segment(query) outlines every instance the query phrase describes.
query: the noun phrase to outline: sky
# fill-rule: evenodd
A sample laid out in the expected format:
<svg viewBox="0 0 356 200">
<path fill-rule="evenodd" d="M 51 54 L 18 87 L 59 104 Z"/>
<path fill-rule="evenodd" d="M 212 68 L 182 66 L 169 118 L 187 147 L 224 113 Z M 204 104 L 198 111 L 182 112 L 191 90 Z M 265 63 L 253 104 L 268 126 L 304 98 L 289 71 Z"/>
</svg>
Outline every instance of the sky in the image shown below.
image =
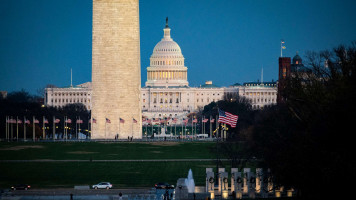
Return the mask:
<svg viewBox="0 0 356 200">
<path fill-rule="evenodd" d="M 263 67 L 263 81 L 276 81 L 278 77 L 278 58 L 280 54 L 280 40 L 284 39 L 286 48 L 283 52 L 283 56 L 292 57 L 298 52 L 302 59 L 307 51 L 319 51 L 333 48 L 341 44 L 347 45 L 356 40 L 356 1 L 351 0 L 195 0 L 140 0 L 141 83 L 143 87 L 147 78 L 146 71 L 154 46 L 162 39 L 166 16 L 168 17 L 171 30 L 171 36 L 179 45 L 185 58 L 185 64 L 188 68 L 188 79 L 190 87 L 195 87 L 203 84 L 208 80 L 219 86 L 229 86 L 233 84 L 260 80 Z M 73 85 L 91 81 L 92 15 L 92 0 L 0 0 L 0 91 L 14 92 L 23 89 L 35 95 L 49 83 L 61 87 L 70 86 L 71 68 L 73 72 Z"/>
</svg>

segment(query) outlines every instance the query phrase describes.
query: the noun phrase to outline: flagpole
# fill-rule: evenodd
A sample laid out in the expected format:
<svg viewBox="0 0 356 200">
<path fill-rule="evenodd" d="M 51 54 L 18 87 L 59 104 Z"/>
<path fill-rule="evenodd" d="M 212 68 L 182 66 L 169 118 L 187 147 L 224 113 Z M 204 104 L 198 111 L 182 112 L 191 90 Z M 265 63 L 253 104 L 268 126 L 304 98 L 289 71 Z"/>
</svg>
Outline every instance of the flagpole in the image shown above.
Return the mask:
<svg viewBox="0 0 356 200">
<path fill-rule="evenodd" d="M 5 121 L 5 140 L 7 140 L 8 124 L 9 120 L 6 114 Z"/>
<path fill-rule="evenodd" d="M 80 115 L 79 117 L 79 129 L 78 138 L 79 140 L 80 128 L 80 124 L 83 122 L 81 121 L 80 120 Z"/>
<path fill-rule="evenodd" d="M 203 123 L 204 123 L 203 120 L 203 115 L 201 118 L 202 123 L 201 121 L 202 124 L 201 133 L 204 134 L 203 131 L 204 130 Z"/>
<path fill-rule="evenodd" d="M 53 116 L 53 126 L 52 135 L 53 133 L 52 138 L 54 142 L 55 132 L 55 116 Z"/>
<path fill-rule="evenodd" d="M 33 141 L 35 141 L 35 116 L 33 116 Z"/>
<path fill-rule="evenodd" d="M 86 138 L 87 140 L 89 137 L 90 129 L 89 125 L 90 127 L 90 119 L 88 119 L 88 125 L 87 127 L 88 129 L 87 128 L 88 132 L 87 131 L 88 134 Z"/>
<path fill-rule="evenodd" d="M 6 123 L 6 127 L 5 125 L 6 128 L 5 135 L 5 140 L 7 140 L 8 126 L 8 117 L 7 115 L 5 119 Z"/>
<path fill-rule="evenodd" d="M 26 141 L 26 127 L 27 129 L 26 124 L 26 118 L 24 115 L 24 123 L 25 121 L 24 126 L 24 141 Z"/>
<path fill-rule="evenodd" d="M 218 116 L 217 114 L 216 117 L 216 129 L 217 129 L 216 133 L 215 137 L 216 135 L 216 139 L 218 139 L 219 130 L 218 132 L 219 127 Z"/>
<path fill-rule="evenodd" d="M 193 140 L 194 128 L 194 121 L 193 123 L 194 118 L 193 120 L 194 117 L 192 115 L 192 129 L 191 130 L 192 138 Z"/>
<path fill-rule="evenodd" d="M 11 122 L 11 141 L 13 141 L 13 123 Z M 13 119 L 11 115 L 11 120 Z"/>
<path fill-rule="evenodd" d="M 211 122 L 212 116 L 210 114 L 210 121 L 209 119 L 210 127 L 210 140 L 212 137 L 212 123 Z"/>
<path fill-rule="evenodd" d="M 17 128 L 16 133 L 17 137 L 16 135 L 17 142 L 18 140 L 18 115 L 16 120 Z"/>
<path fill-rule="evenodd" d="M 43 141 L 45 137 L 45 125 L 44 120 L 45 122 L 45 117 L 43 115 L 43 139 L 42 137 Z"/>
<path fill-rule="evenodd" d="M 64 136 L 63 140 L 64 138 L 66 142 L 67 138 L 67 134 L 66 131 L 67 133 L 66 120 L 66 116 L 64 116 L 64 122 L 63 120 L 64 125 L 63 129 L 64 127 L 63 138 Z"/>
</svg>

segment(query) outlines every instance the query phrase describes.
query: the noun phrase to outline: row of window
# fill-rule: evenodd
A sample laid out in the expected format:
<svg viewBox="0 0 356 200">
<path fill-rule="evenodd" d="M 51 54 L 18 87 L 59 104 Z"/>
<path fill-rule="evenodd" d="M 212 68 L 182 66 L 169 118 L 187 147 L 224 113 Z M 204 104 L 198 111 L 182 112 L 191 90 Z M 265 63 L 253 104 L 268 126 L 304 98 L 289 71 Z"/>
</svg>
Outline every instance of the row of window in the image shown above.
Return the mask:
<svg viewBox="0 0 356 200">
<path fill-rule="evenodd" d="M 65 103 L 63 102 L 68 103 L 88 103 L 86 102 L 90 103 L 90 99 L 86 100 L 88 99 L 58 99 L 58 102 L 57 99 L 51 99 L 51 103 L 54 103 L 52 102 L 57 103 L 57 102 L 60 103 L 62 102 Z"/>
<path fill-rule="evenodd" d="M 184 65 L 184 62 L 183 61 L 171 60 L 165 60 L 161 61 L 151 61 L 151 66 L 154 65 Z"/>
<path fill-rule="evenodd" d="M 204 96 L 204 93 L 201 93 L 200 95 L 203 96 Z M 216 95 L 219 96 L 220 96 L 220 93 L 217 93 Z M 210 95 L 210 93 L 205 94 L 208 95 Z M 199 94 L 198 92 L 197 95 L 198 97 L 199 95 Z M 214 97 L 215 95 L 215 94 L 214 92 L 213 95 Z"/>
<path fill-rule="evenodd" d="M 84 93 L 70 93 L 72 92 L 68 93 L 58 93 L 54 92 L 56 93 L 51 93 L 51 96 L 54 96 L 52 95 L 57 96 L 90 96 L 90 94 Z"/>
<path fill-rule="evenodd" d="M 168 103 L 168 99 L 166 97 L 163 102 L 163 98 L 161 98 L 160 101 L 160 103 L 164 103 L 162 102 L 167 103 Z M 173 103 L 173 99 L 171 97 L 169 100 L 169 103 Z M 157 98 L 154 98 L 153 101 L 153 103 L 157 103 Z M 175 103 L 179 103 L 179 99 L 177 98 L 176 97 Z M 143 99 L 144 104 L 146 101 L 146 99 Z"/>
<path fill-rule="evenodd" d="M 275 92 L 245 92 L 247 93 L 243 95 L 248 95 L 253 96 L 251 95 L 255 96 L 258 95 L 256 96 L 263 95 L 277 95 L 277 93 Z"/>
<path fill-rule="evenodd" d="M 251 99 L 249 100 L 253 103 L 274 103 L 277 101 L 274 99 Z"/>
<path fill-rule="evenodd" d="M 146 73 L 148 74 L 147 75 L 149 80 L 166 79 L 187 79 L 187 73 L 184 71 L 153 71 L 155 72 L 150 71 Z"/>
<path fill-rule="evenodd" d="M 155 92 L 154 91 L 153 96 L 157 96 L 158 93 L 160 96 L 166 95 L 164 96 L 169 96 L 167 95 L 171 96 L 175 93 L 170 92 L 168 93 L 169 92 L 162 93 L 164 92 L 157 93 Z M 179 92 L 176 92 L 175 95 L 178 96 L 179 96 Z M 145 94 L 142 95 L 145 96 Z"/>
</svg>

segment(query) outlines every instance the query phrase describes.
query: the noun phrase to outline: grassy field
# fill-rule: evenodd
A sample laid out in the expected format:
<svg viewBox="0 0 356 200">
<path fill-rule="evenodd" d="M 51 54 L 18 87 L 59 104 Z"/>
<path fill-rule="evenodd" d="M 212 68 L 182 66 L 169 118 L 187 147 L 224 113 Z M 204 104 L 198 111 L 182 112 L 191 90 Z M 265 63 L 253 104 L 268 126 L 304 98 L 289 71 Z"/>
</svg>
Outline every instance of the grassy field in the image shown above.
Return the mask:
<svg viewBox="0 0 356 200">
<path fill-rule="evenodd" d="M 205 167 L 216 167 L 215 162 L 145 162 L 139 163 L 135 162 L 119 163 L 69 162 L 71 163 L 1 163 L 0 168 L 0 188 L 9 188 L 11 184 L 20 183 L 28 183 L 34 188 L 71 188 L 75 185 L 85 185 L 94 184 L 103 181 L 110 181 L 115 187 L 120 188 L 145 187 L 153 187 L 156 182 L 167 182 L 176 185 L 177 179 L 187 177 L 189 169 L 192 169 L 194 178 L 197 185 L 205 185 Z"/>
<path fill-rule="evenodd" d="M 65 160 L 74 160 L 78 159 L 83 160 L 107 160 L 148 159 L 188 159 L 192 158 L 203 159 L 207 159 L 216 158 L 216 147 L 214 142 L 151 142 L 147 143 L 141 142 L 138 143 L 130 142 L 103 143 L 99 142 L 44 142 L 14 143 L 0 142 L 0 160 L 27 160 L 42 159 Z"/>
<path fill-rule="evenodd" d="M 179 159 L 212 159 L 216 158 L 216 147 L 214 142 L 175 142 L 145 143 L 141 142 L 134 143 L 124 142 L 112 143 L 90 142 L 82 142 L 30 143 L 10 143 L 2 142 L 0 145 L 0 188 L 7 188 L 16 183 L 26 183 L 30 184 L 35 188 L 71 188 L 75 185 L 88 185 L 97 183 L 103 181 L 109 181 L 117 188 L 152 187 L 157 182 L 167 182 L 175 185 L 178 178 L 186 178 L 189 170 L 192 169 L 194 178 L 197 185 L 205 185 L 205 168 L 209 167 L 216 168 L 216 162 L 212 161 L 182 161 L 168 162 L 164 161 L 154 162 L 107 162 L 102 160 L 141 160 L 154 159 L 158 160 Z M 230 162 L 222 162 L 219 167 L 225 167 L 227 171 L 230 171 Z M 74 160 L 69 162 L 46 162 L 46 160 Z M 28 160 L 25 162 L 4 162 L 7 160 Z M 101 160 L 104 162 L 93 162 L 96 160 Z M 37 160 L 45 160 L 40 162 Z"/>
</svg>

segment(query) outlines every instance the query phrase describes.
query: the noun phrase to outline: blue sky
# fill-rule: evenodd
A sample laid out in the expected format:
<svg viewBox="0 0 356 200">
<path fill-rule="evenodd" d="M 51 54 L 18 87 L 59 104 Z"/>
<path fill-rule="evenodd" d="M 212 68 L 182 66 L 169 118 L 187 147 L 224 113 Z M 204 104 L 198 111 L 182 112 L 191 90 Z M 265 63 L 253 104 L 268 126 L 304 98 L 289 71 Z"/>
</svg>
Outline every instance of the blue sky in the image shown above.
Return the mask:
<svg viewBox="0 0 356 200">
<path fill-rule="evenodd" d="M 242 0 L 140 0 L 141 62 L 141 81 L 142 87 L 146 80 L 146 68 L 149 64 L 149 58 L 156 43 L 161 40 L 167 15 L 171 29 L 171 36 L 180 46 L 185 59 L 185 63 L 188 68 L 188 80 L 191 86 L 198 86 L 208 80 L 212 80 L 215 85 L 224 86 L 251 81 L 255 81 L 261 78 L 261 67 L 264 72 L 264 81 L 277 80 L 278 74 L 278 58 L 280 54 L 280 40 L 285 39 L 286 49 L 283 56 L 293 57 L 297 51 L 303 57 L 307 51 L 318 51 L 332 48 L 340 44 L 348 44 L 356 39 L 356 1 L 348 0 Z M 73 84 L 80 84 L 91 80 L 91 58 L 92 0 L 0 0 L 0 90 L 4 90 L 9 92 L 24 89 L 33 94 L 39 89 L 49 84 L 60 86 L 68 86 L 70 82 L 70 69 L 73 68 Z"/>
</svg>

